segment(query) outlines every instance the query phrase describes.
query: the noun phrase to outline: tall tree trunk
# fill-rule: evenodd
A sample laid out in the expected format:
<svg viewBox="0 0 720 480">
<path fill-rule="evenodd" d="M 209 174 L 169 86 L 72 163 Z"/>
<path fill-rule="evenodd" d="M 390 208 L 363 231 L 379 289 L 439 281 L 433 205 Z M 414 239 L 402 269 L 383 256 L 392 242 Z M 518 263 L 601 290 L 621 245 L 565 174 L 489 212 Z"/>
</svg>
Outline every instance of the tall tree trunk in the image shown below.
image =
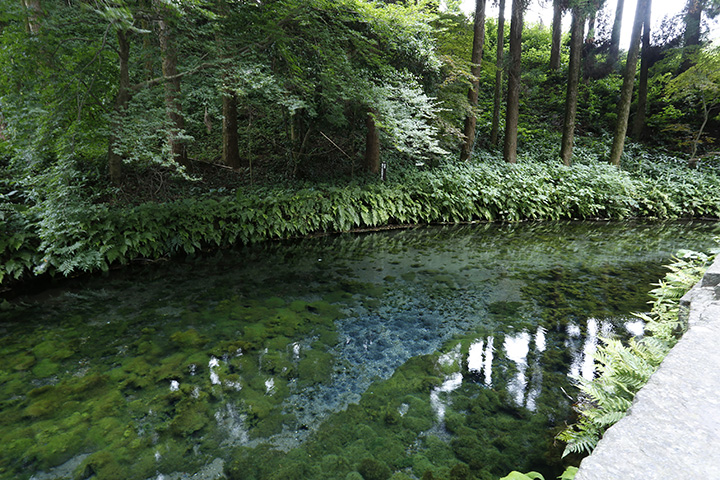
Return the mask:
<svg viewBox="0 0 720 480">
<path fill-rule="evenodd" d="M 595 56 L 595 36 L 596 16 L 597 12 L 594 10 L 590 12 L 588 20 L 588 32 L 583 47 L 583 53 L 582 53 L 584 62 L 583 73 L 585 79 L 588 79 L 594 76 L 596 67 Z"/>
<path fill-rule="evenodd" d="M 637 4 L 635 17 L 632 31 L 630 47 L 628 53 L 620 99 L 618 106 L 617 122 L 614 134 L 610 158 L 609 160 L 611 164 L 619 166 L 627 131 L 630 108 L 639 52 L 641 31 L 646 9 L 647 9 L 649 0 L 638 0 Z"/>
<path fill-rule="evenodd" d="M 684 72 L 692 66 L 691 54 L 695 52 L 700 44 L 701 24 L 705 0 L 687 0 L 684 15 L 685 30 L 684 33 L 684 41 L 683 60 L 680 68 L 680 72 Z"/>
<path fill-rule="evenodd" d="M 23 6 L 28 10 L 27 23 L 27 28 L 31 34 L 36 35 L 40 32 L 40 18 L 42 14 L 42 9 L 41 5 L 40 0 L 22 0 Z"/>
<path fill-rule="evenodd" d="M 513 0 L 512 7 L 509 46 L 510 63 L 508 83 L 508 88 L 506 112 L 505 137 L 503 156 L 505 161 L 509 163 L 515 163 L 517 159 L 517 143 L 519 112 L 519 97 L 521 74 L 521 49 L 523 22 L 524 0 Z"/>
<path fill-rule="evenodd" d="M 614 66 L 618 60 L 619 52 L 619 47 L 622 24 L 622 19 L 624 7 L 624 0 L 617 0 L 616 11 L 611 36 L 611 40 L 608 58 L 608 65 Z"/>
<path fill-rule="evenodd" d="M 242 165 L 240 157 L 238 126 L 237 96 L 230 89 L 224 87 L 222 93 L 222 113 L 223 117 L 222 126 L 222 153 L 221 162 L 226 165 L 234 169 L 239 169 Z M 229 50 L 224 41 L 221 28 L 215 32 L 215 41 L 221 58 L 227 59 L 231 57 Z M 229 10 L 228 3 L 224 0 L 217 0 L 217 9 L 223 17 L 229 16 Z M 209 119 L 206 112 L 206 126 L 210 133 Z M 229 76 L 226 71 L 223 75 L 226 82 L 229 82 Z"/>
<path fill-rule="evenodd" d="M 114 117 L 111 123 L 108 152 L 108 161 L 109 175 L 111 182 L 117 185 L 122 182 L 122 170 L 123 158 L 121 154 L 117 152 L 119 138 L 122 128 L 122 120 L 131 97 L 130 84 L 129 67 L 130 44 L 128 31 L 117 29 L 119 64 L 119 86 L 115 101 L 114 112 Z"/>
<path fill-rule="evenodd" d="M 504 68 L 504 29 L 505 19 L 504 15 L 505 5 L 505 0 L 499 0 L 498 28 L 497 35 L 496 66 L 496 74 L 494 92 L 494 100 L 492 124 L 490 138 L 491 143 L 495 148 L 498 144 L 500 112 L 502 97 L 503 78 Z"/>
<path fill-rule="evenodd" d="M 366 116 L 366 124 L 367 132 L 366 137 L 365 162 L 365 166 L 368 171 L 374 174 L 378 174 L 380 171 L 380 149 L 379 136 L 373 115 L 374 111 L 370 110 Z"/>
<path fill-rule="evenodd" d="M 685 47 L 690 47 L 700 45 L 701 22 L 703 9 L 704 9 L 703 0 L 688 0 L 686 5 L 684 21 L 685 22 L 684 43 Z"/>
<path fill-rule="evenodd" d="M 648 3 L 643 24 L 641 63 L 638 92 L 638 98 L 637 109 L 633 125 L 633 137 L 637 140 L 641 139 L 644 131 L 647 105 L 647 97 L 648 81 L 650 58 L 650 38 L 651 20 L 652 0 L 648 0 Z"/>
<path fill-rule="evenodd" d="M 473 78 L 471 87 L 468 92 L 468 101 L 470 106 L 470 110 L 467 115 L 465 121 L 464 133 L 465 139 L 461 152 L 460 161 L 467 161 L 471 154 L 475 139 L 476 123 L 477 119 L 475 110 L 478 104 L 479 88 L 479 77 L 481 73 L 481 68 L 482 56 L 485 38 L 485 0 L 476 0 L 473 44 L 471 56 L 471 73 Z"/>
<path fill-rule="evenodd" d="M 559 70 L 560 66 L 561 38 L 562 40 L 562 0 L 553 0 L 553 11 L 552 34 L 552 39 L 550 59 L 549 68 L 555 71 Z"/>
<path fill-rule="evenodd" d="M 238 119 L 237 106 L 237 100 L 235 95 L 226 91 L 222 98 L 223 119 L 222 130 L 222 163 L 235 169 L 240 168 L 241 164 L 239 150 Z"/>
<path fill-rule="evenodd" d="M 167 115 L 171 125 L 171 130 L 168 134 L 168 141 L 173 159 L 183 166 L 189 166 L 187 155 L 186 145 L 178 138 L 178 134 L 184 130 L 185 126 L 181 103 L 179 99 L 181 86 L 177 68 L 177 52 L 173 36 L 167 21 L 164 18 L 158 21 L 158 32 L 159 42 L 162 58 L 162 71 L 165 78 L 165 100 Z M 162 6 L 156 7 L 162 17 Z"/>
<path fill-rule="evenodd" d="M 588 17 L 588 29 L 586 38 L 584 42 L 592 44 L 595 42 L 595 37 L 596 19 L 597 11 L 592 11 Z"/>
<path fill-rule="evenodd" d="M 584 19 L 579 7 L 573 7 L 572 12 L 571 41 L 570 61 L 569 65 L 565 107 L 565 115 L 563 127 L 563 132 L 560 155 L 564 164 L 568 166 L 571 164 L 573 145 L 580 73 L 581 55 L 581 51 L 583 47 Z"/>
</svg>

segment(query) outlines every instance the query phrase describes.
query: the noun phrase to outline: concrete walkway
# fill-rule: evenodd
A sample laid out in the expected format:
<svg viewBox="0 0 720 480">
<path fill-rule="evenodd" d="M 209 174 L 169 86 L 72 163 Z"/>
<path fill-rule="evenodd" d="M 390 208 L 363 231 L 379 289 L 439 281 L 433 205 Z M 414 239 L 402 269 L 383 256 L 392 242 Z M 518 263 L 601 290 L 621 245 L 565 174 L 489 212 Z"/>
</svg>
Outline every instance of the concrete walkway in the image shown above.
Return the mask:
<svg viewBox="0 0 720 480">
<path fill-rule="evenodd" d="M 689 322 L 689 329 L 668 355 L 646 385 L 637 395 L 628 415 L 608 430 L 591 456 L 583 459 L 575 480 L 720 480 L 720 258 L 706 272 L 702 281 L 683 297 L 682 304 Z"/>
</svg>

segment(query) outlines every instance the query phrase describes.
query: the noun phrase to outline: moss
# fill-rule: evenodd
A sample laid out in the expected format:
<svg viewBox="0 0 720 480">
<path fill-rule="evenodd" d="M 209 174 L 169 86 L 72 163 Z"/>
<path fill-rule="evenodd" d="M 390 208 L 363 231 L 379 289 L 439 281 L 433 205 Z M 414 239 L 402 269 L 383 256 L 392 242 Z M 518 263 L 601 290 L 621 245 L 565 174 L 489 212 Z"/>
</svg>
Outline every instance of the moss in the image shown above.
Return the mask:
<svg viewBox="0 0 720 480">
<path fill-rule="evenodd" d="M 64 463 L 73 457 L 76 453 L 74 449 L 77 441 L 80 437 L 64 434 L 55 434 L 42 444 L 36 443 L 31 450 L 34 454 L 38 466 L 42 469 L 48 469 Z"/>
<path fill-rule="evenodd" d="M 198 352 L 192 354 L 186 358 L 183 364 L 183 369 L 189 369 L 191 365 L 195 365 L 196 374 L 200 372 L 209 362 L 209 357 L 208 353 L 204 352 Z M 189 370 L 185 370 L 184 374 L 186 372 Z"/>
<path fill-rule="evenodd" d="M 411 283 L 415 281 L 416 277 L 416 273 L 411 271 L 409 272 L 403 273 L 401 276 L 406 282 L 410 282 Z"/>
<path fill-rule="evenodd" d="M 20 378 L 12 376 L 10 380 L 2 382 L 2 391 L 6 398 L 12 399 L 14 397 L 24 393 L 27 388 L 27 383 Z M 6 404 L 4 401 L 0 402 L 0 407 Z"/>
<path fill-rule="evenodd" d="M 86 479 L 94 476 L 99 479 L 116 480 L 121 480 L 127 478 L 127 472 L 120 466 L 115 458 L 110 452 L 104 451 L 100 451 L 91 455 L 76 469 L 75 474 L 76 480 Z"/>
<path fill-rule="evenodd" d="M 251 350 L 260 350 L 264 345 L 264 343 L 269 334 L 265 325 L 261 323 L 254 323 L 245 326 L 243 330 L 243 339 L 248 343 Z"/>
<path fill-rule="evenodd" d="M 186 463 L 188 454 L 192 452 L 192 447 L 185 442 L 174 438 L 166 438 L 159 444 L 155 446 L 154 450 L 161 456 L 157 466 L 159 470 L 170 471 L 175 471 L 178 469 L 178 465 L 182 465 Z"/>
<path fill-rule="evenodd" d="M 463 463 L 458 463 L 450 469 L 450 480 L 470 480 L 473 478 L 469 466 Z"/>
<path fill-rule="evenodd" d="M 299 382 L 305 385 L 310 385 L 320 383 L 329 380 L 332 372 L 332 368 L 334 364 L 334 357 L 330 353 L 314 349 L 305 350 L 299 363 L 297 369 Z"/>
<path fill-rule="evenodd" d="M 269 335 L 274 337 L 279 335 L 288 336 L 293 336 L 302 328 L 302 318 L 297 313 L 292 311 L 293 310 L 283 308 L 278 310 L 264 321 Z"/>
<path fill-rule="evenodd" d="M 49 416 L 56 413 L 62 409 L 63 405 L 62 399 L 51 396 L 44 396 L 37 399 L 30 403 L 24 410 L 24 416 L 32 418 L 37 418 Z"/>
<path fill-rule="evenodd" d="M 523 303 L 515 301 L 497 301 L 489 304 L 488 307 L 488 313 L 499 316 L 504 317 L 514 317 L 518 315 L 519 311 L 523 304 Z"/>
<path fill-rule="evenodd" d="M 448 465 L 449 462 L 454 463 L 454 458 L 453 451 L 447 443 L 434 435 L 429 435 L 425 437 L 424 442 L 426 450 L 426 455 L 432 460 L 435 465 Z"/>
<path fill-rule="evenodd" d="M 266 374 L 279 376 L 283 378 L 291 378 L 295 376 L 295 365 L 291 359 L 289 354 L 283 351 L 272 351 L 260 357 L 261 369 Z"/>
<path fill-rule="evenodd" d="M 50 340 L 45 340 L 34 347 L 32 351 L 35 357 L 39 359 L 49 359 L 55 361 L 63 360 L 70 357 L 74 354 L 74 350 L 67 344 Z"/>
<path fill-rule="evenodd" d="M 393 468 L 399 468 L 404 466 L 410 466 L 409 462 L 403 462 L 406 455 L 406 448 L 404 444 L 390 435 L 383 435 L 385 436 L 380 436 L 374 441 L 369 443 L 368 447 L 375 459 L 380 462 L 388 465 Z"/>
<path fill-rule="evenodd" d="M 154 376 L 158 381 L 181 378 L 187 371 L 185 369 L 187 361 L 187 355 L 183 352 L 179 352 L 162 359 L 159 366 L 153 372 Z"/>
<path fill-rule="evenodd" d="M 341 456 L 335 455 L 324 455 L 320 462 L 320 467 L 325 478 L 332 479 L 337 479 L 344 478 L 352 469 L 352 467 L 348 461 Z"/>
<path fill-rule="evenodd" d="M 289 303 L 288 307 L 289 309 L 297 313 L 305 312 L 306 311 L 308 307 L 308 303 L 304 301 L 300 300 L 295 300 Z"/>
<path fill-rule="evenodd" d="M 91 445 L 99 447 L 106 445 L 109 439 L 121 438 L 124 430 L 124 425 L 118 418 L 112 417 L 106 417 L 93 422 L 87 434 L 87 440 Z"/>
<path fill-rule="evenodd" d="M 407 473 L 403 472 L 395 472 L 390 478 L 390 480 L 413 480 L 413 477 L 409 476 Z"/>
<path fill-rule="evenodd" d="M 269 308 L 280 308 L 284 306 L 285 306 L 285 300 L 279 297 L 275 296 L 273 297 L 267 298 L 264 302 L 265 305 Z"/>
<path fill-rule="evenodd" d="M 208 423 L 209 413 L 209 407 L 206 400 L 208 394 L 201 393 L 198 398 L 191 397 L 185 397 L 177 404 L 174 416 L 170 424 L 170 430 L 174 435 L 186 437 L 202 429 Z"/>
<path fill-rule="evenodd" d="M 137 346 L 137 353 L 144 356 L 151 357 L 156 357 L 162 354 L 163 351 L 161 347 L 154 342 L 150 340 L 146 340 L 141 342 Z"/>
<path fill-rule="evenodd" d="M 338 307 L 330 302 L 325 300 L 318 300 L 320 301 L 315 301 L 308 304 L 307 309 L 310 313 L 314 313 L 324 319 L 324 321 L 329 321 L 331 322 L 342 317 L 342 313 Z"/>
<path fill-rule="evenodd" d="M 423 454 L 417 454 L 412 457 L 412 469 L 414 474 L 418 477 L 422 477 L 425 473 L 434 469 L 434 466 L 430 460 Z"/>
<path fill-rule="evenodd" d="M 282 430 L 288 416 L 280 414 L 276 412 L 272 415 L 268 415 L 256 423 L 253 430 L 251 432 L 253 438 L 263 438 L 280 433 Z"/>
<path fill-rule="evenodd" d="M 44 378 L 49 377 L 58 373 L 59 369 L 59 365 L 47 358 L 43 358 L 32 368 L 32 372 L 35 377 L 40 378 Z"/>
<path fill-rule="evenodd" d="M 334 330 L 329 329 L 325 328 L 319 328 L 315 329 L 313 333 L 317 336 L 319 343 L 323 345 L 328 347 L 332 347 L 338 344 L 339 340 L 338 333 Z"/>
<path fill-rule="evenodd" d="M 208 340 L 194 329 L 192 328 L 185 331 L 173 333 L 170 337 L 171 342 L 180 347 L 185 348 L 198 348 L 206 344 Z"/>
<path fill-rule="evenodd" d="M 103 418 L 108 417 L 116 416 L 120 413 L 121 409 L 125 404 L 124 396 L 117 390 L 112 390 L 91 404 L 93 419 L 97 421 Z"/>
<path fill-rule="evenodd" d="M 31 368 L 35 363 L 36 359 L 33 355 L 27 354 L 21 354 L 12 358 L 12 366 L 14 370 L 19 371 L 25 371 Z"/>
<path fill-rule="evenodd" d="M 357 470 L 362 476 L 364 480 L 385 480 L 389 479 L 392 473 L 389 467 L 384 463 L 371 458 L 364 458 L 357 467 Z"/>
</svg>

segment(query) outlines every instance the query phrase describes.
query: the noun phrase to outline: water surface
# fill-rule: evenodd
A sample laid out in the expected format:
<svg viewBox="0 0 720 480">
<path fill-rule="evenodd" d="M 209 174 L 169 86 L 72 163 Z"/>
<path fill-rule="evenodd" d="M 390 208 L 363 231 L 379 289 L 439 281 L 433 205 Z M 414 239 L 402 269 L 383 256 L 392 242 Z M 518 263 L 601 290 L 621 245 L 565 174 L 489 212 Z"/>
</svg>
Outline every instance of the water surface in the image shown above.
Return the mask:
<svg viewBox="0 0 720 480">
<path fill-rule="evenodd" d="M 661 267 L 678 249 L 710 249 L 720 230 L 714 223 L 567 223 L 438 227 L 271 243 L 205 256 L 132 268 L 106 277 L 90 277 L 8 304 L 0 314 L 0 478 L 148 479 L 215 478 L 224 470 L 229 479 L 276 479 L 497 478 L 513 470 L 539 470 L 551 479 L 562 467 L 553 437 L 571 416 L 570 397 L 575 393 L 568 374 L 593 376 L 592 354 L 601 336 L 642 334 L 642 325 L 629 314 L 646 309 L 647 291 L 664 273 Z"/>
</svg>

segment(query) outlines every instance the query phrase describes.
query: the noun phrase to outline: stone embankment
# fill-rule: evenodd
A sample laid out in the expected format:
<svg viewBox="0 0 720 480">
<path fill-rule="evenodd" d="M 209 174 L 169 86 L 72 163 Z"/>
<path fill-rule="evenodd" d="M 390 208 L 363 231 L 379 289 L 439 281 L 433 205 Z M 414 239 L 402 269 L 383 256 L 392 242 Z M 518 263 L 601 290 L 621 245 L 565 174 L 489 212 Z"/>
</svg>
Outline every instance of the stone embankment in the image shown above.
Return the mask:
<svg viewBox="0 0 720 480">
<path fill-rule="evenodd" d="M 584 459 L 576 476 L 575 480 L 651 480 L 720 479 L 720 257 L 708 270 L 702 280 L 681 299 L 681 315 L 689 324 L 688 330 L 652 376 L 647 384 L 637 395 L 628 415 L 607 431 L 591 456 Z"/>
</svg>

